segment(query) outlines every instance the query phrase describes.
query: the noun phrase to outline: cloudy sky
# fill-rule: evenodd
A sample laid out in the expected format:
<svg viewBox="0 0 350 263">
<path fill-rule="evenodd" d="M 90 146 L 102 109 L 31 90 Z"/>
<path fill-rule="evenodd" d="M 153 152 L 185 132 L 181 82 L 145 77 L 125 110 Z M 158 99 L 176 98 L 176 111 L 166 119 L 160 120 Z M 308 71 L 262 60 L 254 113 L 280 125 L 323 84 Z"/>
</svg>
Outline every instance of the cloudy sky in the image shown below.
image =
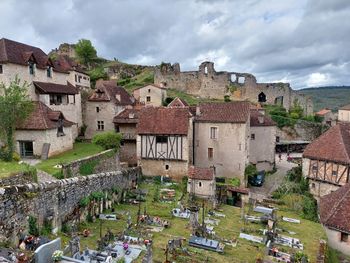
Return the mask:
<svg viewBox="0 0 350 263">
<path fill-rule="evenodd" d="M 350 85 L 350 0 L 192 0 L 62 0 L 58 1 L 44 0 L 27 1 L 17 0 L 0 0 L 0 28 L 1 36 L 40 47 L 47 52 L 64 42 L 75 43 L 82 38 L 90 39 L 96 47 L 99 56 L 111 59 L 115 58 L 129 63 L 154 65 L 163 62 L 180 62 L 182 70 L 195 70 L 201 61 L 208 60 L 214 61 L 217 70 L 222 70 L 252 73 L 257 76 L 259 82 L 276 81 L 290 82 L 293 87 L 297 89 L 305 87 L 331 85 Z"/>
</svg>

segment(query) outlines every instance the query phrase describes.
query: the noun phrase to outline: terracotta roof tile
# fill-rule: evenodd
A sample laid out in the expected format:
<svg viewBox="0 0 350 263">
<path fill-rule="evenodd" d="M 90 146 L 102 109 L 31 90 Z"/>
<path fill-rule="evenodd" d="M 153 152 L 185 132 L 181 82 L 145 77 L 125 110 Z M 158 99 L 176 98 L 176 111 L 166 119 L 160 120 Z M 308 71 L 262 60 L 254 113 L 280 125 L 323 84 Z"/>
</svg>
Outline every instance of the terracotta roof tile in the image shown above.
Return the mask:
<svg viewBox="0 0 350 263">
<path fill-rule="evenodd" d="M 343 163 L 350 164 L 350 123 L 339 123 L 339 124 L 331 128 L 307 146 L 303 154 L 303 157 L 308 158 L 322 160 L 326 160 Z"/>
<path fill-rule="evenodd" d="M 196 122 L 206 122 L 229 123 L 246 123 L 248 120 L 250 112 L 250 106 L 249 102 L 241 101 L 235 101 L 237 102 L 214 103 L 204 103 L 199 105 L 200 114 L 195 117 Z"/>
<path fill-rule="evenodd" d="M 16 127 L 17 130 L 42 130 L 55 129 L 58 127 L 58 123 L 59 119 L 63 119 L 63 124 L 65 127 L 72 126 L 74 123 L 65 119 L 64 115 L 59 111 L 54 111 L 43 103 L 38 101 L 34 103 L 34 108 L 31 114 L 27 118 L 27 119 Z"/>
<path fill-rule="evenodd" d="M 188 109 L 184 108 L 176 108 L 154 107 L 145 107 L 140 111 L 139 116 L 139 121 L 137 127 L 137 132 L 140 134 L 148 134 L 171 135 L 188 135 L 189 122 L 190 114 Z"/>
<path fill-rule="evenodd" d="M 66 94 L 71 95 L 78 94 L 79 92 L 77 88 L 68 82 L 67 81 L 67 85 L 53 83 L 41 82 L 33 81 L 33 83 L 38 92 L 44 94 Z"/>
<path fill-rule="evenodd" d="M 136 109 L 132 108 L 134 109 L 125 109 L 113 118 L 113 123 L 138 123 L 140 109 Z"/>
<path fill-rule="evenodd" d="M 188 177 L 192 179 L 205 180 L 212 180 L 215 178 L 213 169 L 211 168 L 203 168 L 192 166 L 190 166 L 188 170 Z"/>
<path fill-rule="evenodd" d="M 87 99 L 90 101 L 97 101 L 106 102 L 110 101 L 113 102 L 118 105 L 133 105 L 135 101 L 133 97 L 122 87 L 118 86 L 116 82 L 112 80 L 98 80 L 96 83 L 96 87 L 94 93 Z"/>
<path fill-rule="evenodd" d="M 328 227 L 336 229 L 342 231 L 350 233 L 350 184 L 348 183 L 337 190 L 331 193 L 320 198 L 320 215 L 321 223 Z"/>
<path fill-rule="evenodd" d="M 322 116 L 330 112 L 331 112 L 331 110 L 326 108 L 324 109 L 322 109 L 315 114 L 321 116 Z"/>
<path fill-rule="evenodd" d="M 276 123 L 268 116 L 263 114 L 257 110 L 250 110 L 250 125 L 251 127 L 266 126 L 276 126 Z"/>
<path fill-rule="evenodd" d="M 175 99 L 171 101 L 167 107 L 188 107 L 189 105 L 186 101 L 178 97 L 175 98 Z"/>
<path fill-rule="evenodd" d="M 54 60 L 53 64 L 67 71 L 75 71 L 88 75 L 84 70 L 82 66 L 67 55 L 60 55 Z"/>
</svg>

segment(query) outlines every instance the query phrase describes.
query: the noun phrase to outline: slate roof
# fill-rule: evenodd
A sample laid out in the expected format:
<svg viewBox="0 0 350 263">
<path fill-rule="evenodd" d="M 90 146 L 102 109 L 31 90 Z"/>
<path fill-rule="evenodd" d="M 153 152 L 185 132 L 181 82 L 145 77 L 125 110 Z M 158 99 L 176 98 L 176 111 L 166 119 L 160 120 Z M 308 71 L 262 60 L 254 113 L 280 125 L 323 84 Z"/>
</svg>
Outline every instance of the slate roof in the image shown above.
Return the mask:
<svg viewBox="0 0 350 263">
<path fill-rule="evenodd" d="M 55 129 L 58 127 L 58 123 L 59 119 L 63 119 L 63 126 L 66 127 L 72 126 L 74 123 L 65 119 L 64 115 L 59 111 L 54 111 L 47 106 L 43 103 L 39 101 L 34 102 L 34 108 L 30 115 L 28 116 L 26 120 L 21 123 L 17 125 L 16 130 L 42 130 Z"/>
<path fill-rule="evenodd" d="M 320 198 L 320 205 L 319 209 L 320 215 L 320 219 L 322 224 L 330 228 L 336 229 L 345 232 L 350 233 L 350 184 L 348 183 L 337 190 L 331 193 Z"/>
<path fill-rule="evenodd" d="M 347 105 L 346 105 L 340 108 L 340 110 L 346 110 L 350 111 L 350 104 L 349 104 Z"/>
<path fill-rule="evenodd" d="M 186 101 L 178 97 L 177 97 L 169 103 L 167 107 L 188 107 L 189 105 Z"/>
<path fill-rule="evenodd" d="M 41 69 L 45 69 L 49 66 L 53 66 L 54 70 L 59 72 L 68 73 L 65 70 L 58 66 L 55 66 L 51 60 L 46 54 L 46 53 L 39 48 L 4 38 L 0 39 L 0 63 L 12 63 L 27 66 L 30 59 L 36 63 L 36 67 Z"/>
<path fill-rule="evenodd" d="M 200 114 L 195 117 L 196 122 L 202 122 L 225 123 L 246 123 L 248 120 L 250 112 L 250 106 L 249 102 L 241 101 L 235 101 L 237 102 L 213 103 L 204 103 L 197 106 L 200 110 Z"/>
<path fill-rule="evenodd" d="M 350 164 L 350 123 L 340 123 L 331 128 L 307 146 L 303 154 L 303 157 L 307 158 L 337 162 L 341 163 Z"/>
<path fill-rule="evenodd" d="M 214 172 L 212 168 L 203 168 L 192 166 L 190 166 L 188 170 L 188 177 L 192 179 L 205 180 L 213 180 L 215 176 L 214 177 Z"/>
<path fill-rule="evenodd" d="M 132 108 L 134 109 L 125 109 L 113 118 L 113 123 L 138 123 L 140 109 L 136 109 Z"/>
<path fill-rule="evenodd" d="M 140 134 L 170 135 L 188 135 L 189 122 L 190 114 L 188 109 L 184 108 L 177 108 L 155 107 L 146 107 L 141 109 L 139 115 L 139 121 L 137 127 L 137 133 Z"/>
<path fill-rule="evenodd" d="M 258 127 L 276 126 L 276 123 L 272 120 L 270 116 L 262 114 L 262 113 L 257 110 L 250 110 L 250 126 L 253 127 Z M 259 120 L 259 118 L 263 119 L 263 120 L 262 124 Z"/>
<path fill-rule="evenodd" d="M 66 94 L 71 95 L 78 94 L 79 92 L 77 88 L 68 82 L 67 81 L 67 85 L 52 83 L 45 82 L 41 82 L 33 81 L 33 83 L 37 91 L 42 94 Z"/>
<path fill-rule="evenodd" d="M 112 80 L 98 80 L 96 83 L 95 90 L 93 94 L 88 98 L 89 101 L 102 102 L 113 102 L 118 105 L 133 105 L 135 101 L 133 97 L 122 87 L 121 86 L 117 86 L 116 82 Z M 116 98 L 116 95 L 120 95 L 120 100 Z"/>
</svg>

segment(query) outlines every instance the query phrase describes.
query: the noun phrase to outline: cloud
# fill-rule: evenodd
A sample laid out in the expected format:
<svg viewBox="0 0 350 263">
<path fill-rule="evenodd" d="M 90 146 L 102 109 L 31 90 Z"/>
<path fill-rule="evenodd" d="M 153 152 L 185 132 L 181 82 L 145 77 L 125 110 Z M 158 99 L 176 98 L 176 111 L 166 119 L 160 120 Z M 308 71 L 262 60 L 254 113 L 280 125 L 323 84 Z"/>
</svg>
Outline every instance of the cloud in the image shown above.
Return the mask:
<svg viewBox="0 0 350 263">
<path fill-rule="evenodd" d="M 161 62 L 180 62 L 182 70 L 196 70 L 201 60 L 213 60 L 217 70 L 222 70 L 253 73 L 260 82 L 279 80 L 288 80 L 295 89 L 313 85 L 349 85 L 350 39 L 350 23 L 346 23 L 350 9 L 350 2 L 346 0 L 321 1 L 317 0 L 278 0 L 262 1 L 252 0 L 238 1 L 218 0 L 214 1 L 204 0 L 191 1 L 183 0 L 168 1 L 156 0 L 129 1 L 119 0 L 63 0 L 59 1 L 47 0 L 25 1 L 10 0 L 0 2 L 1 15 L 0 20 L 0 31 L 5 37 L 41 47 L 47 52 L 64 42 L 75 43 L 81 38 L 90 39 L 97 49 L 98 55 L 111 59 L 116 58 L 124 62 L 155 65 Z M 327 80 L 321 80 L 323 75 Z"/>
</svg>

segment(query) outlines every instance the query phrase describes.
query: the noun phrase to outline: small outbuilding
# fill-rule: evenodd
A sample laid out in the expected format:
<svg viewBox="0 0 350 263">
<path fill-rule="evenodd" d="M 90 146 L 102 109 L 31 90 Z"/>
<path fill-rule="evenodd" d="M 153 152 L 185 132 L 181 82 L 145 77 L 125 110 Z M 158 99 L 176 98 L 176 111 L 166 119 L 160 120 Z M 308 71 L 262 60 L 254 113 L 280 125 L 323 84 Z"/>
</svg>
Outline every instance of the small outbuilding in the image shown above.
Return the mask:
<svg viewBox="0 0 350 263">
<path fill-rule="evenodd" d="M 192 194 L 199 197 L 206 198 L 214 198 L 215 196 L 216 188 L 215 177 L 213 168 L 203 168 L 192 166 L 189 168 L 188 175 L 188 182 L 187 189 L 188 193 Z"/>
</svg>

